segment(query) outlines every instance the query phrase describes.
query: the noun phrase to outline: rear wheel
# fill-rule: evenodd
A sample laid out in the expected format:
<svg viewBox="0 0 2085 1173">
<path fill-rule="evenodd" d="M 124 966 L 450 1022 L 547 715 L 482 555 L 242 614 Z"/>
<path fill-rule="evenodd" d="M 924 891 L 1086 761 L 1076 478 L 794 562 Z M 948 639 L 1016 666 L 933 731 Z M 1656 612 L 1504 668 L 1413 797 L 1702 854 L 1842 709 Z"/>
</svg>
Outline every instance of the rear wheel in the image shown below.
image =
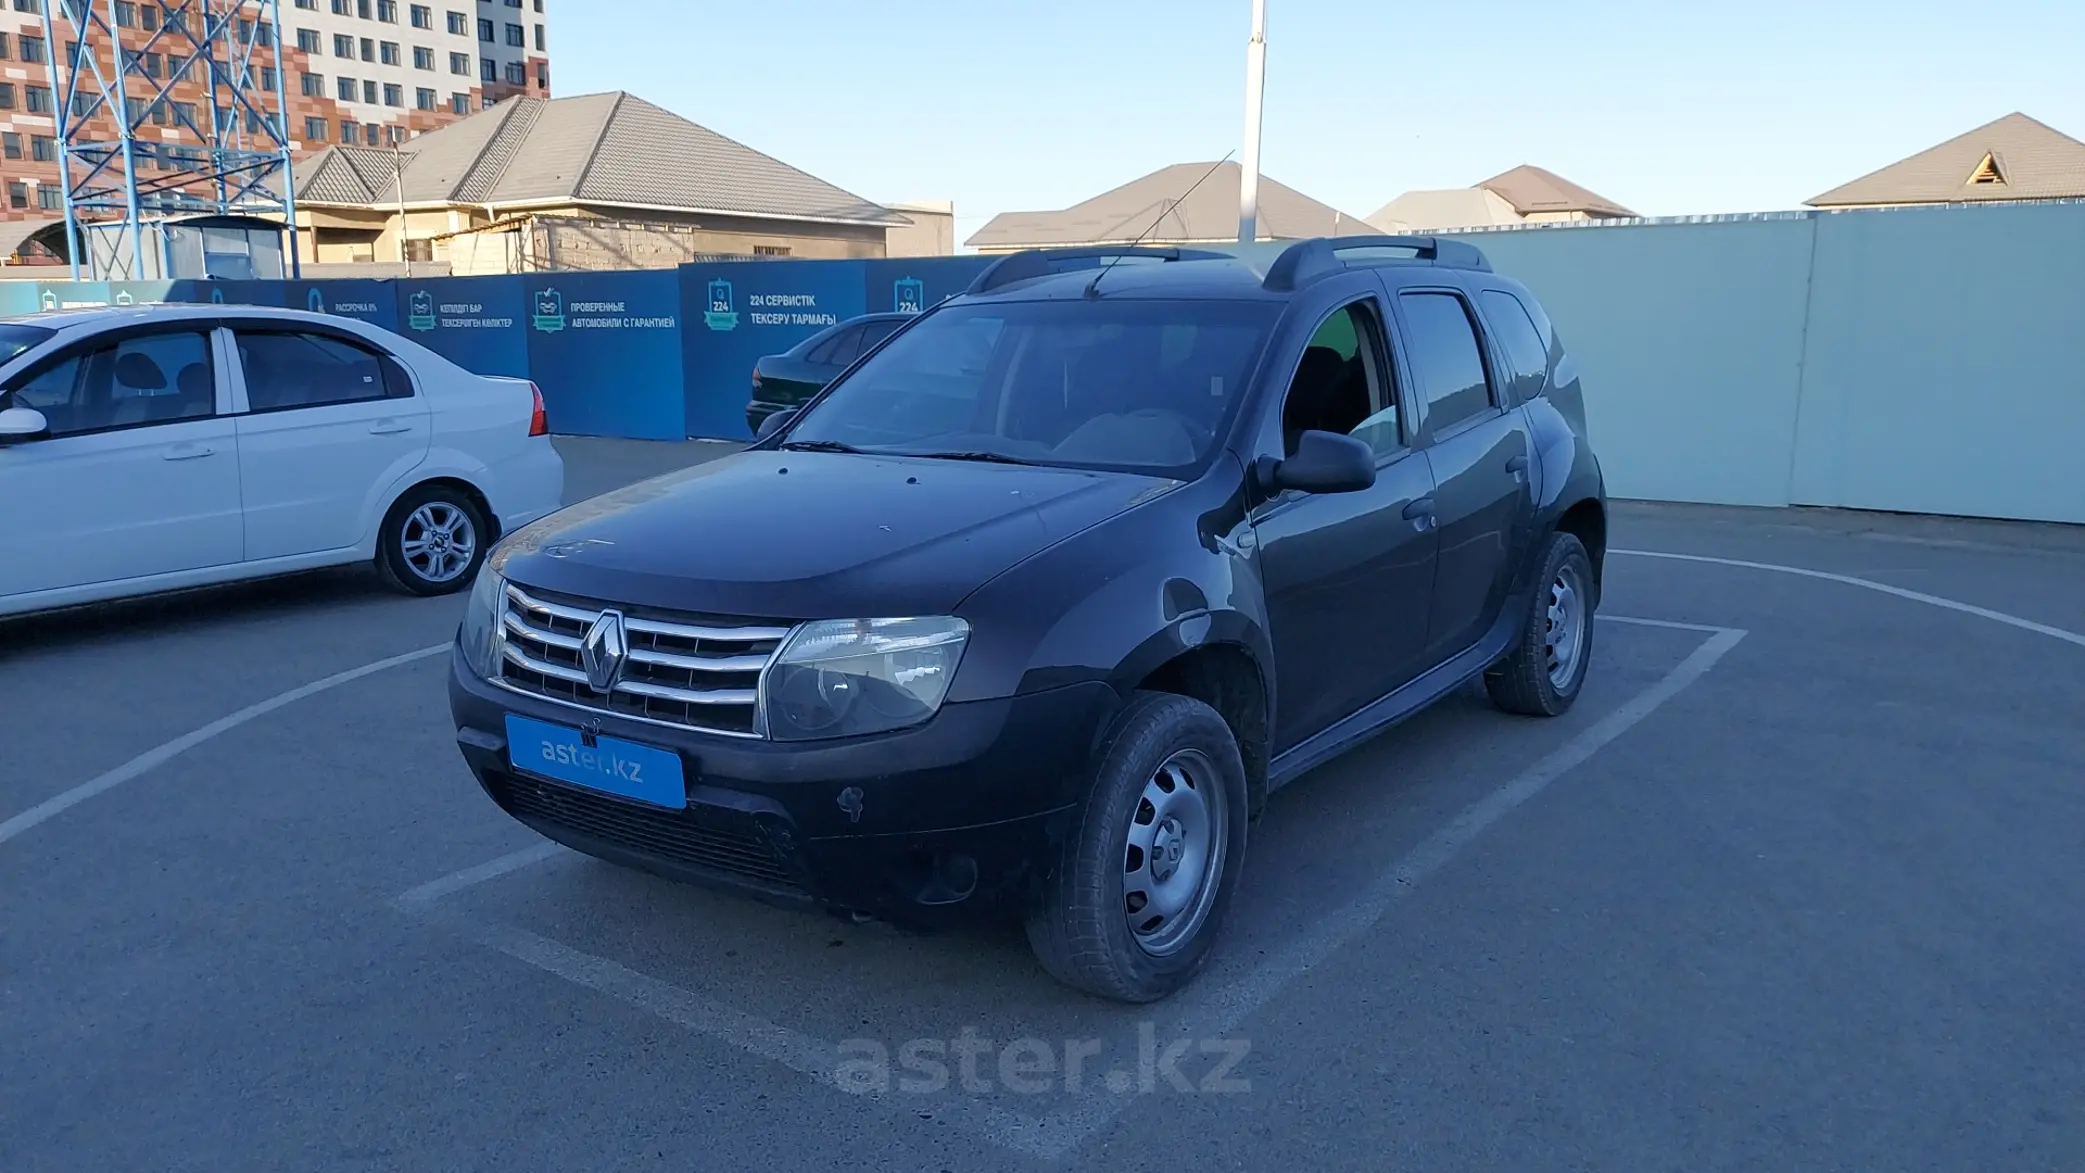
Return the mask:
<svg viewBox="0 0 2085 1173">
<path fill-rule="evenodd" d="M 1536 590 L 1519 637 L 1510 655 L 1487 672 L 1483 681 L 1494 703 L 1507 712 L 1538 716 L 1557 716 L 1568 710 L 1581 690 L 1591 657 L 1596 599 L 1590 561 L 1578 537 L 1560 531 L 1550 536 Z"/>
<path fill-rule="evenodd" d="M 1213 709 L 1189 697 L 1149 692 L 1136 694 L 1103 739 L 1093 782 L 1079 821 L 1045 885 L 1041 908 L 1028 922 L 1028 936 L 1040 964 L 1061 982 L 1100 996 L 1127 1002 L 1157 1001 L 1186 984 L 1206 959 L 1218 934 L 1243 862 L 1247 810 L 1243 763 L 1230 729 Z"/>
<path fill-rule="evenodd" d="M 427 485 L 408 493 L 388 512 L 378 539 L 376 567 L 389 585 L 408 594 L 427 596 L 453 593 L 471 584 L 490 546 L 490 526 L 481 507 L 462 489 L 444 485 Z"/>
</svg>

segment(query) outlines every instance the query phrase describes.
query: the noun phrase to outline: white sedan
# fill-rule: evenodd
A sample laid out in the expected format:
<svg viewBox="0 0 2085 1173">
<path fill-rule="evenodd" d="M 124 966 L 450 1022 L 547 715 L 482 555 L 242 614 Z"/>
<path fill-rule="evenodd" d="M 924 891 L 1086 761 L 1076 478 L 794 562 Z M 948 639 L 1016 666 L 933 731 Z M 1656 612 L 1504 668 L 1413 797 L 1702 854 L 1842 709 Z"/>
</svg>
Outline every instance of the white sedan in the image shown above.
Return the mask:
<svg viewBox="0 0 2085 1173">
<path fill-rule="evenodd" d="M 560 507 L 564 467 L 549 438 L 540 392 L 527 380 L 475 375 L 408 339 L 352 319 L 264 307 L 197 305 L 72 310 L 0 320 L 0 616 L 368 560 L 395 587 L 420 596 L 448 593 L 468 586 L 494 539 Z"/>
</svg>

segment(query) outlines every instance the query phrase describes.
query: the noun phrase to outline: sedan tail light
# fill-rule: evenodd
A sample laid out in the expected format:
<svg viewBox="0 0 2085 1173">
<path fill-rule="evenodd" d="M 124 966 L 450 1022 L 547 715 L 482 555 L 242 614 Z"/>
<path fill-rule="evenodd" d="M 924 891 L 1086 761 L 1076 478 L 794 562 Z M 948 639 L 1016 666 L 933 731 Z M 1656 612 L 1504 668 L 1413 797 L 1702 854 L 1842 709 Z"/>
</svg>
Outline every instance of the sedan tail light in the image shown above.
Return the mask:
<svg viewBox="0 0 2085 1173">
<path fill-rule="evenodd" d="M 543 397 L 539 388 L 531 380 L 529 384 L 533 398 L 533 406 L 528 436 L 533 437 L 548 436 L 547 416 Z"/>
</svg>

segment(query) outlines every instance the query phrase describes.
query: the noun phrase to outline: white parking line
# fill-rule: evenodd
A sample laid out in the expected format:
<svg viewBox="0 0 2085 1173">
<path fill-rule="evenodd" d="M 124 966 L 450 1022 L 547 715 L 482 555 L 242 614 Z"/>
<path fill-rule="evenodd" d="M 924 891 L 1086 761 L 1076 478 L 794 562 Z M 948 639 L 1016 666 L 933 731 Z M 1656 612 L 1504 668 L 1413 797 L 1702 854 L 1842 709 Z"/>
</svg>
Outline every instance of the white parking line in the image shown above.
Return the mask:
<svg viewBox="0 0 2085 1173">
<path fill-rule="evenodd" d="M 2085 647 L 2085 635 L 2002 612 L 1944 597 L 1916 591 L 1869 579 L 1794 566 L 1718 557 L 1631 549 L 1611 549 L 1609 554 L 1718 565 L 1775 572 L 1848 585 L 1982 618 Z"/>
<path fill-rule="evenodd" d="M 292 703 L 325 692 L 373 674 L 447 652 L 451 645 L 445 642 L 346 670 L 270 697 L 157 746 L 88 781 L 71 788 L 0 823 L 0 843 L 5 843 L 76 805 L 134 779 L 181 754 L 238 727 Z"/>
<path fill-rule="evenodd" d="M 1615 622 L 1706 632 L 1710 637 L 1668 673 L 1465 810 L 1385 871 L 1363 896 L 1313 926 L 1233 981 L 1185 992 L 1166 1019 L 1179 1027 L 1174 1037 L 1220 1037 L 1280 993 L 1287 985 L 1368 930 L 1411 890 L 1497 822 L 1630 729 L 1705 674 L 1745 636 L 1744 630 L 1608 615 Z M 886 1098 L 849 1089 L 835 1079 L 837 1045 L 720 1004 L 704 996 L 513 926 L 452 918 L 462 932 L 483 945 L 683 1027 L 799 1071 L 819 1082 L 874 1101 Z M 1072 1156 L 1134 1101 L 1092 1092 L 1071 1108 L 1040 1117 L 1014 1112 L 975 1100 L 936 1101 L 935 1116 L 1007 1149 L 1054 1162 Z M 393 901 L 403 910 L 426 916 L 443 897 L 558 854 L 539 847 L 515 852 L 419 886 Z"/>
</svg>

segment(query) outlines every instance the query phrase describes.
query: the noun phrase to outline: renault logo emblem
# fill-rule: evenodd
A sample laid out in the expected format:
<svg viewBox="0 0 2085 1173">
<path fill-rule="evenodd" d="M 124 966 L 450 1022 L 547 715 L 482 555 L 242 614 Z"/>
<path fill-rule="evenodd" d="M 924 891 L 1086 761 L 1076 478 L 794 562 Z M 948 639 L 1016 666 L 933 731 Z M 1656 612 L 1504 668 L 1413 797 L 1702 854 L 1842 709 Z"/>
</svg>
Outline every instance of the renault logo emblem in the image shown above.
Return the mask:
<svg viewBox="0 0 2085 1173">
<path fill-rule="evenodd" d="M 589 685 L 595 692 L 605 694 L 611 692 L 618 682 L 627 653 L 627 643 L 622 613 L 610 609 L 602 613 L 589 628 L 581 643 L 581 660 Z"/>
</svg>

